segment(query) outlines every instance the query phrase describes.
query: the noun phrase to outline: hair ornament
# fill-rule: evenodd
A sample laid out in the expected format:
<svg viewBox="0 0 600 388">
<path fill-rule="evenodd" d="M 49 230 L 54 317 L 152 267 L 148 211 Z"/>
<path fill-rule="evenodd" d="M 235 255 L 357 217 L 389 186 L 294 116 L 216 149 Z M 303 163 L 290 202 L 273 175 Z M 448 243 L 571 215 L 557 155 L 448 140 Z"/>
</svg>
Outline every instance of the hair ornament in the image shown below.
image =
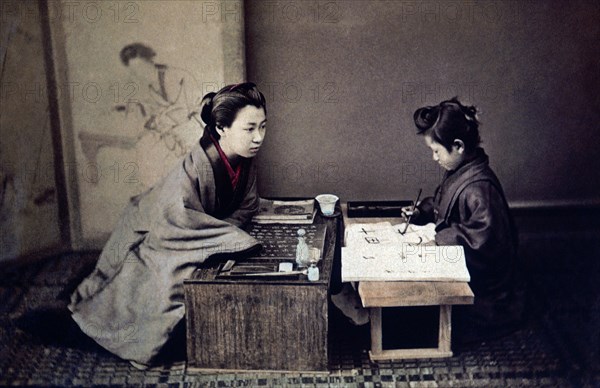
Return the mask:
<svg viewBox="0 0 600 388">
<path fill-rule="evenodd" d="M 465 112 L 464 112 L 466 120 L 469 121 L 476 121 L 477 119 L 477 109 L 473 106 L 467 106 L 469 107 L 465 107 Z"/>
</svg>

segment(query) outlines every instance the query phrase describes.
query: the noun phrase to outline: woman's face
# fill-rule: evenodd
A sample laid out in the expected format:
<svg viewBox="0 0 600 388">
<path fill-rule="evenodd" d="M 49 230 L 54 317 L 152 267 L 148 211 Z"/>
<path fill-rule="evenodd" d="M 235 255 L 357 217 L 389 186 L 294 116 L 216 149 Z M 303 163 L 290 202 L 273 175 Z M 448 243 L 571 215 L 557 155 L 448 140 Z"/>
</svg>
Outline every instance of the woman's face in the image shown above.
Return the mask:
<svg viewBox="0 0 600 388">
<path fill-rule="evenodd" d="M 462 162 L 464 158 L 464 147 L 460 145 L 463 143 L 461 142 L 457 144 L 453 145 L 450 152 L 441 144 L 436 142 L 431 136 L 425 135 L 425 141 L 428 147 L 432 150 L 433 156 L 433 160 L 437 162 L 440 166 L 446 170 L 451 171 L 456 169 Z"/>
<path fill-rule="evenodd" d="M 266 128 L 266 120 L 265 109 L 249 105 L 238 111 L 235 119 L 230 127 L 216 128 L 220 135 L 219 144 L 227 156 L 231 161 L 239 157 L 250 158 L 256 156 L 264 139 Z"/>
</svg>

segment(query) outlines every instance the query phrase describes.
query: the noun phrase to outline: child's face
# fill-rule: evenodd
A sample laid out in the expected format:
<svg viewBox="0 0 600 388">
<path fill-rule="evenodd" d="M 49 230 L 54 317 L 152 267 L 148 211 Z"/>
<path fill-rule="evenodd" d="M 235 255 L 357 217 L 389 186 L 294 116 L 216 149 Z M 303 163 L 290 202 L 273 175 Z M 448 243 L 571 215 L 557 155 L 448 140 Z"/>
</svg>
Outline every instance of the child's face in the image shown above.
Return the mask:
<svg viewBox="0 0 600 388">
<path fill-rule="evenodd" d="M 442 145 L 438 143 L 430 136 L 425 136 L 425 141 L 428 147 L 432 150 L 433 154 L 433 160 L 437 162 L 440 166 L 446 170 L 450 171 L 454 170 L 461 164 L 464 159 L 464 146 L 461 145 L 461 143 L 453 145 L 450 152 Z"/>
</svg>

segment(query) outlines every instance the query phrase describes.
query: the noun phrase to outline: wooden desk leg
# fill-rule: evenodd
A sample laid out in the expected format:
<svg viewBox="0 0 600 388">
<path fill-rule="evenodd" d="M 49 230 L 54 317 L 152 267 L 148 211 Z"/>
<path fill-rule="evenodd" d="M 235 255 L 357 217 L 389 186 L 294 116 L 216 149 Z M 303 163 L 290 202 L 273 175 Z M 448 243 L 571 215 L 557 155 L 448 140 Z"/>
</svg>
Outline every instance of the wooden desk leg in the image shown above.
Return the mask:
<svg viewBox="0 0 600 388">
<path fill-rule="evenodd" d="M 370 314 L 371 330 L 371 353 L 375 355 L 382 353 L 382 309 L 379 307 L 371 307 L 369 310 Z"/>
<path fill-rule="evenodd" d="M 447 352 L 452 356 L 451 347 L 451 313 L 452 305 L 441 305 L 440 310 L 439 333 L 438 348 L 440 352 Z"/>
<path fill-rule="evenodd" d="M 369 354 L 372 361 L 400 359 L 431 358 L 435 358 L 452 357 L 452 352 L 450 347 L 451 325 L 451 305 L 440 305 L 440 315 L 438 348 L 395 349 L 382 350 L 382 312 L 380 307 L 370 307 L 371 331 L 371 350 Z"/>
</svg>

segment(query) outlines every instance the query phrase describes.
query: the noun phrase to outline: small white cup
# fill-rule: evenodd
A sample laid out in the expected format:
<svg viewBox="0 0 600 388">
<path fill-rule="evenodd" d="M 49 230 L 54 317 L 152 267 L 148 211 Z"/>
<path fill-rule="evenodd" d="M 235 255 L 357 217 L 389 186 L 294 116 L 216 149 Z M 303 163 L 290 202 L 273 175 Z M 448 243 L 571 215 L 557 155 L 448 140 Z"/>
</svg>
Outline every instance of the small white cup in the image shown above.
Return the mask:
<svg viewBox="0 0 600 388">
<path fill-rule="evenodd" d="M 334 212 L 336 203 L 340 199 L 336 195 L 330 194 L 321 194 L 315 197 L 318 202 L 322 213 L 322 214 L 326 216 L 331 216 Z"/>
</svg>

